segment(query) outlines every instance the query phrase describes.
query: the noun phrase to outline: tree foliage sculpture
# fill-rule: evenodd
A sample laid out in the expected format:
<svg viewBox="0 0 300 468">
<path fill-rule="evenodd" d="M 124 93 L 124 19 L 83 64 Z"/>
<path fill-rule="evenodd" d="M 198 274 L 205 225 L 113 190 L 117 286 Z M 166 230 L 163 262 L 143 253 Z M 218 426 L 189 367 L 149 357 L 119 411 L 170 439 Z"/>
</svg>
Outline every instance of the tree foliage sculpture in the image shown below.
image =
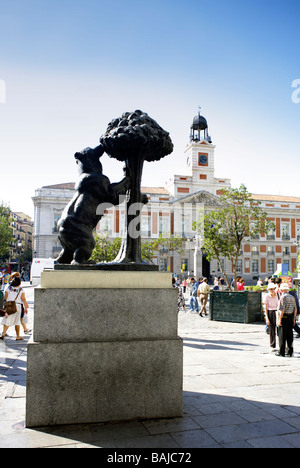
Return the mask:
<svg viewBox="0 0 300 468">
<path fill-rule="evenodd" d="M 141 238 L 140 219 L 142 207 L 148 201 L 146 195 L 141 194 L 141 183 L 144 161 L 157 161 L 169 154 L 173 152 L 173 145 L 168 132 L 164 130 L 147 114 L 137 109 L 136 111 L 131 113 L 127 112 L 120 117 L 111 121 L 104 135 L 100 138 L 100 142 L 109 156 L 120 161 L 125 161 L 128 172 L 131 177 L 131 184 L 129 198 L 126 209 L 125 222 L 125 233 L 120 251 L 118 257 L 114 260 L 122 263 L 133 263 L 142 264 L 141 249 Z"/>
</svg>

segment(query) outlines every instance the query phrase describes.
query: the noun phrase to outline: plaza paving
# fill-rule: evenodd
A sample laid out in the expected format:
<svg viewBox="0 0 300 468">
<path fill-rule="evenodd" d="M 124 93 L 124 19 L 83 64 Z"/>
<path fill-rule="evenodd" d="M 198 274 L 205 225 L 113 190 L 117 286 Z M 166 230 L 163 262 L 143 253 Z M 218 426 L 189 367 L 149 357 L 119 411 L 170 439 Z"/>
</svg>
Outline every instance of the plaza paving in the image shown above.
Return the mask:
<svg viewBox="0 0 300 468">
<path fill-rule="evenodd" d="M 0 342 L 0 448 L 29 448 L 50 447 L 73 448 L 173 448 L 246 448 L 275 447 L 300 448 L 300 339 L 295 340 L 295 353 L 293 358 L 280 358 L 269 352 L 269 338 L 265 333 L 263 324 L 258 323 L 249 325 L 212 322 L 188 311 L 179 313 L 179 334 L 184 340 L 184 417 L 176 419 L 143 421 L 48 428 L 25 429 L 26 371 L 26 347 L 30 336 L 25 336 L 23 342 L 16 342 L 13 329 L 9 330 L 10 336 L 5 343 Z M 32 320 L 33 296 L 32 288 L 27 288 L 27 297 L 30 303 Z"/>
</svg>

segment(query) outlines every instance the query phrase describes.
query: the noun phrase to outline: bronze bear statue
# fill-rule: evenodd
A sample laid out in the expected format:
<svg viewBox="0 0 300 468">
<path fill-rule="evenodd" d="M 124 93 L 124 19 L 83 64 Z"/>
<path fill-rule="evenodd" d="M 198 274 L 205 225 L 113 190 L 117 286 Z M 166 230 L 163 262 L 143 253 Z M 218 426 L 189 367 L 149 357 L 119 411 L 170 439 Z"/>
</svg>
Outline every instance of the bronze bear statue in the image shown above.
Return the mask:
<svg viewBox="0 0 300 468">
<path fill-rule="evenodd" d="M 88 148 L 75 154 L 76 163 L 78 164 L 80 178 L 75 188 L 76 192 L 73 198 L 66 207 L 58 223 L 59 239 L 62 246 L 62 249 L 56 261 L 61 264 L 83 264 L 87 263 L 95 246 L 93 231 L 104 214 L 105 208 L 108 204 L 117 205 L 121 202 L 120 197 L 125 196 L 130 186 L 130 178 L 128 174 L 118 183 L 111 184 L 109 178 L 103 175 L 100 159 L 104 152 L 104 146 L 100 145 L 94 149 Z"/>
</svg>

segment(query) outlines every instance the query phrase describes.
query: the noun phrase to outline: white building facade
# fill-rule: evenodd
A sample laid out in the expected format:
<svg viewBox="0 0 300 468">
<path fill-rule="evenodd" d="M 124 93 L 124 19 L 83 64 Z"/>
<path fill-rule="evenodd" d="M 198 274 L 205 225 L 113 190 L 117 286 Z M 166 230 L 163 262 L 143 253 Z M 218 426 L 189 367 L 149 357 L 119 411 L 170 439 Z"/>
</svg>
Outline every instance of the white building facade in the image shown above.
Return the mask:
<svg viewBox="0 0 300 468">
<path fill-rule="evenodd" d="M 224 188 L 232 187 L 230 179 L 215 176 L 215 148 L 208 133 L 207 120 L 199 114 L 194 118 L 191 128 L 190 141 L 185 150 L 186 164 L 182 175 L 174 175 L 164 187 L 143 187 L 142 191 L 148 195 L 148 202 L 143 209 L 141 219 L 141 229 L 142 239 L 149 240 L 172 235 L 183 238 L 182 250 L 176 251 L 159 251 L 152 261 L 161 267 L 171 272 L 185 275 L 208 276 L 221 275 L 217 261 L 208 262 L 201 250 L 201 239 L 196 238 L 192 223 L 199 218 L 199 210 L 212 209 L 218 205 L 218 198 Z M 277 264 L 288 263 L 290 272 L 295 273 L 297 262 L 297 245 L 300 240 L 300 198 L 274 195 L 252 195 L 253 200 L 261 201 L 261 206 L 268 214 L 268 219 L 272 220 L 276 226 L 275 230 L 267 235 L 261 234 L 257 239 L 244 243 L 239 263 L 238 272 L 247 281 L 254 281 L 259 276 L 263 277 L 272 275 L 277 269 Z M 58 240 L 57 223 L 65 207 L 75 193 L 75 183 L 69 183 L 38 188 L 33 199 L 35 210 L 33 249 L 35 258 L 56 258 L 61 248 Z M 124 205 L 109 208 L 97 227 L 97 233 L 106 233 L 111 238 L 122 237 L 125 217 Z M 232 277 L 232 267 L 229 259 L 223 259 L 223 265 L 228 276 Z"/>
</svg>

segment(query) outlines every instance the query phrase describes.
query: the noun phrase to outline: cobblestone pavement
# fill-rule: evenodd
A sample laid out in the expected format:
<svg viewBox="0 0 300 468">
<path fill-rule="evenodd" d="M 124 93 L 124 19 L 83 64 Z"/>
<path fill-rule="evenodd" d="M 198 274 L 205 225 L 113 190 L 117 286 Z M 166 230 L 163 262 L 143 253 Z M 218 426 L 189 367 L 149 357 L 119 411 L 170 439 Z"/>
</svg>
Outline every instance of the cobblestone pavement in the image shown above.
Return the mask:
<svg viewBox="0 0 300 468">
<path fill-rule="evenodd" d="M 0 342 L 0 448 L 56 447 L 69 448 L 101 447 L 114 448 L 205 448 L 229 447 L 240 448 L 279 447 L 294 448 L 300 446 L 300 340 L 295 339 L 295 353 L 293 358 L 280 358 L 269 352 L 268 337 L 261 323 L 249 325 L 213 322 L 188 312 L 179 312 L 179 334 L 184 340 L 184 418 L 156 420 L 32 429 L 25 429 L 26 376 L 26 348 L 30 336 L 25 336 L 23 342 L 16 342 L 13 329 L 5 343 Z M 32 308 L 33 298 L 31 287 L 26 293 Z"/>
</svg>

